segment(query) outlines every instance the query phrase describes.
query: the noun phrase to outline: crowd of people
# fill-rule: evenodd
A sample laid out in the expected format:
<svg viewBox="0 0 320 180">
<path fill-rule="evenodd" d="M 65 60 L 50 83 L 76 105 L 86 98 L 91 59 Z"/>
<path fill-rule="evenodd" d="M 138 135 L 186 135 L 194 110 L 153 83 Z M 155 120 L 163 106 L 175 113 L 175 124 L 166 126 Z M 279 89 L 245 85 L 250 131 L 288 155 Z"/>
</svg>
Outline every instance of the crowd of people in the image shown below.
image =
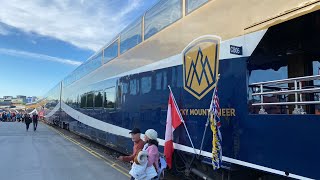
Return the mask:
<svg viewBox="0 0 320 180">
<path fill-rule="evenodd" d="M 31 115 L 27 113 L 23 113 L 17 112 L 19 113 L 9 112 L 11 111 L 5 112 L 5 111 L 1 113 L 0 114 L 0 121 L 5 122 L 24 122 L 26 125 L 26 131 L 30 130 L 29 129 L 30 124 L 33 123 L 33 127 L 34 131 L 36 131 L 38 123 L 38 120 L 39 118 L 37 113 L 34 113 Z"/>
</svg>

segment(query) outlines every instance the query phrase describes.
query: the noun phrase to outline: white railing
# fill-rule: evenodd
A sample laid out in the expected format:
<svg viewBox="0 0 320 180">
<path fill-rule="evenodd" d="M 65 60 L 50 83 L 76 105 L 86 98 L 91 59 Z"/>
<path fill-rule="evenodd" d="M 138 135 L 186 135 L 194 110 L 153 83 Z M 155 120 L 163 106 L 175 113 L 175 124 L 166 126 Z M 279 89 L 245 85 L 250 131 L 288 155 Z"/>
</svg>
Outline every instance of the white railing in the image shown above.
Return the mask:
<svg viewBox="0 0 320 180">
<path fill-rule="evenodd" d="M 320 75 L 317 75 L 313 76 L 308 76 L 293 78 L 278 80 L 262 82 L 254 83 L 249 86 L 258 87 L 260 92 L 252 93 L 252 96 L 260 96 L 260 103 L 253 103 L 252 106 L 260 106 L 259 114 L 267 114 L 267 113 L 264 108 L 264 106 L 277 105 L 295 105 L 294 109 L 293 114 L 305 114 L 304 109 L 303 111 L 302 105 L 320 104 L 320 101 L 303 101 L 302 95 L 305 94 L 312 93 L 316 93 L 320 92 L 320 88 L 316 87 L 302 88 L 302 82 L 316 80 L 320 80 Z M 293 102 L 280 102 L 264 103 L 264 96 L 267 95 L 289 95 L 294 93 L 295 97 L 295 101 Z M 288 83 L 293 83 L 294 87 L 294 89 L 284 89 L 280 87 L 276 87 L 281 90 L 276 91 L 272 91 L 264 92 L 263 90 L 266 85 L 273 85 L 290 84 Z"/>
</svg>

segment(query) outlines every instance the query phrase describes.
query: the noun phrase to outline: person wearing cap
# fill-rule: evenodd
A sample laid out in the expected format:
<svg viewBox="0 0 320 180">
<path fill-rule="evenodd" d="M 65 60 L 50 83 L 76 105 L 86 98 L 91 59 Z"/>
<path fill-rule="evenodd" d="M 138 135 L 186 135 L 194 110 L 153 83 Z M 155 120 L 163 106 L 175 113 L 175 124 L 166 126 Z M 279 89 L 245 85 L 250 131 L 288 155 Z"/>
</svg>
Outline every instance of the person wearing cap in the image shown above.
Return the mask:
<svg viewBox="0 0 320 180">
<path fill-rule="evenodd" d="M 144 151 L 145 149 L 148 153 L 148 162 L 147 167 L 155 166 L 154 167 L 155 169 L 158 173 L 159 167 L 159 163 L 158 165 L 159 159 L 158 143 L 157 139 L 158 133 L 153 129 L 148 129 L 145 133 L 144 139 L 145 139 L 146 144 L 144 147 Z"/>
<path fill-rule="evenodd" d="M 140 138 L 141 133 L 140 129 L 136 128 L 133 128 L 131 132 L 128 133 L 131 134 L 131 138 L 134 143 L 133 149 L 133 153 L 129 156 L 119 156 L 118 159 L 122 161 L 128 162 L 133 161 L 139 151 L 143 149 L 144 145 L 144 141 Z"/>
</svg>

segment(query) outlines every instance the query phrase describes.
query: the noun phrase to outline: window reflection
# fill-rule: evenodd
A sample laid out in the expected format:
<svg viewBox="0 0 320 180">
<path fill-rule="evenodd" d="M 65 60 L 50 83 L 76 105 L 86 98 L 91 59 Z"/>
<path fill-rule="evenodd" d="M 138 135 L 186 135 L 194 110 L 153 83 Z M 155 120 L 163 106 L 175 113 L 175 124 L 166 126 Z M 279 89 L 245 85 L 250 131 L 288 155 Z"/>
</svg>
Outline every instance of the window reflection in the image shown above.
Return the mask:
<svg viewBox="0 0 320 180">
<path fill-rule="evenodd" d="M 146 12 L 145 17 L 145 28 L 144 26 L 145 31 L 144 38 L 147 39 L 161 30 L 169 25 L 173 23 L 182 17 L 182 5 L 181 0 L 164 0 L 159 3 Z"/>
<path fill-rule="evenodd" d="M 102 107 L 103 103 L 103 93 L 99 91 L 100 92 L 95 92 L 95 102 L 94 100 L 95 104 L 95 108 L 97 108 Z"/>
<path fill-rule="evenodd" d="M 137 93 L 137 80 L 136 79 L 132 79 L 131 81 L 130 79 L 130 94 L 132 95 L 136 95 Z"/>
<path fill-rule="evenodd" d="M 168 88 L 167 77 L 167 73 L 165 70 L 163 73 L 163 84 L 162 82 L 163 86 L 163 90 L 164 90 Z"/>
<path fill-rule="evenodd" d="M 80 108 L 85 108 L 86 106 L 86 95 L 85 94 L 81 96 Z"/>
<path fill-rule="evenodd" d="M 151 80 L 152 80 L 150 76 L 146 77 L 143 77 L 141 80 L 141 90 L 142 94 L 145 94 L 151 91 Z"/>
<path fill-rule="evenodd" d="M 162 86 L 161 82 L 162 84 L 162 72 L 158 72 L 157 74 L 156 72 L 156 90 L 161 90 Z"/>
<path fill-rule="evenodd" d="M 188 14 L 201 6 L 207 2 L 209 1 L 207 0 L 186 0 L 186 4 L 187 14 Z"/>
<path fill-rule="evenodd" d="M 116 96 L 115 89 L 116 91 L 115 87 L 113 87 L 106 89 L 104 92 L 104 108 L 115 108 L 115 94 Z"/>
<path fill-rule="evenodd" d="M 93 108 L 94 102 L 94 94 L 91 92 L 87 94 L 87 107 L 89 108 Z"/>
<path fill-rule="evenodd" d="M 118 55 L 118 41 L 116 40 L 115 42 L 110 45 L 105 49 L 104 48 L 104 53 L 103 62 L 106 63 L 111 60 L 117 57 Z"/>
<path fill-rule="evenodd" d="M 122 54 L 133 47 L 140 43 L 142 40 L 141 34 L 142 26 L 142 22 L 140 18 L 138 20 L 131 25 L 127 26 L 129 27 L 123 31 L 120 36 L 120 53 Z"/>
</svg>

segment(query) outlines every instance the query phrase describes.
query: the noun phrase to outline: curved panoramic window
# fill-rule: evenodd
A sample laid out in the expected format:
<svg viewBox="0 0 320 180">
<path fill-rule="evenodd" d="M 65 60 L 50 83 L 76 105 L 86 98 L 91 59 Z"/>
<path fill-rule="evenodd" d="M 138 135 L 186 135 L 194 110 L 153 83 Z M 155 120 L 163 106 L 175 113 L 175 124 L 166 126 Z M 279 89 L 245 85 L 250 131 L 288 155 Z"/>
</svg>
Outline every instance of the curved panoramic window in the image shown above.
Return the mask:
<svg viewBox="0 0 320 180">
<path fill-rule="evenodd" d="M 117 57 L 118 55 L 118 41 L 116 40 L 115 42 L 110 45 L 106 48 L 104 49 L 104 53 L 103 62 L 106 63 L 111 60 Z"/>
<path fill-rule="evenodd" d="M 87 72 L 84 74 L 88 74 L 98 68 L 102 65 L 102 54 L 100 51 L 100 53 L 90 60 L 88 62 L 86 66 Z"/>
<path fill-rule="evenodd" d="M 182 17 L 182 5 L 181 0 L 164 0 L 159 3 L 146 12 L 144 19 L 145 19 L 144 28 L 144 39 L 147 39 L 158 32 L 176 21 Z"/>
<path fill-rule="evenodd" d="M 142 26 L 142 22 L 140 18 L 139 19 L 139 20 L 135 22 L 123 31 L 120 36 L 120 54 L 122 54 L 133 47 L 140 43 L 142 40 L 141 30 Z"/>
<path fill-rule="evenodd" d="M 193 11 L 201 6 L 207 2 L 209 1 L 207 0 L 187 0 L 186 2 L 186 6 L 187 14 L 191 13 Z"/>
</svg>

